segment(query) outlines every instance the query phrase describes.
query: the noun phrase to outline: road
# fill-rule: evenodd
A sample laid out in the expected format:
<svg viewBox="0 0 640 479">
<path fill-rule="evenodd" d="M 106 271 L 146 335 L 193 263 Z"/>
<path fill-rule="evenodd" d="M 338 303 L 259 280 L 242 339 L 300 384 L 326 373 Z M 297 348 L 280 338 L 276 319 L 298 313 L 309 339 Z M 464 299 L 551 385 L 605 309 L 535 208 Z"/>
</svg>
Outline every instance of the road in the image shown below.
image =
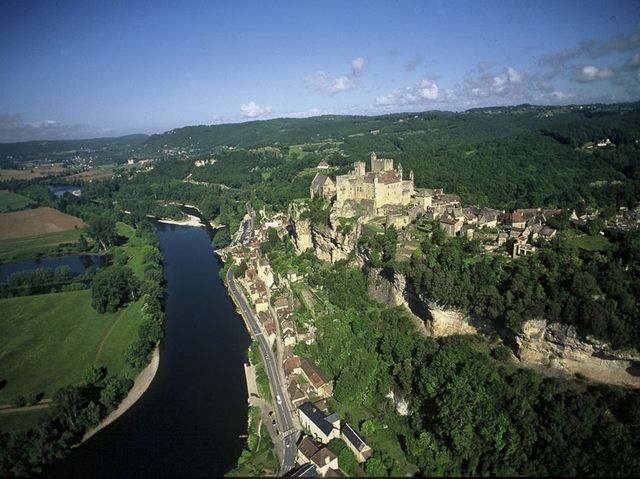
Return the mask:
<svg viewBox="0 0 640 479">
<path fill-rule="evenodd" d="M 280 474 L 283 475 L 292 469 L 295 464 L 295 458 L 297 453 L 296 446 L 298 431 L 295 426 L 288 404 L 288 396 L 278 371 L 279 366 L 274 356 L 255 316 L 253 311 L 249 306 L 244 295 L 235 282 L 231 269 L 228 270 L 226 277 L 229 290 L 249 325 L 251 334 L 258 342 L 268 378 L 275 407 L 276 419 L 280 433 L 278 442 L 275 446 L 284 451 Z"/>
</svg>

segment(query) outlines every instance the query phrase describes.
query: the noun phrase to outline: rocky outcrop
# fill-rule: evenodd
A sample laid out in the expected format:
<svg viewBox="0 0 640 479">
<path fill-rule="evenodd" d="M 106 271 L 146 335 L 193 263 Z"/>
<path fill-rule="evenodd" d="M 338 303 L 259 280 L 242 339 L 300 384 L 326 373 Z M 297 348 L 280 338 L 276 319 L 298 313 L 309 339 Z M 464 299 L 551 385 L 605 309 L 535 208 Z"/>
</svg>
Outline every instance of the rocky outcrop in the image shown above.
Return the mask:
<svg viewBox="0 0 640 479">
<path fill-rule="evenodd" d="M 305 204 L 295 203 L 290 206 L 289 212 L 291 220 L 291 235 L 298 254 L 311 249 L 319 259 L 333 263 L 342 260 L 348 259 L 351 253 L 355 250 L 361 230 L 361 223 L 357 221 L 350 222 L 348 227 L 342 227 L 337 215 L 333 212 L 329 217 L 329 225 L 312 224 L 309 219 L 304 218 Z"/>
<path fill-rule="evenodd" d="M 490 321 L 484 320 L 463 312 L 454 310 L 441 308 L 434 305 L 429 305 L 429 311 L 431 318 L 425 325 L 430 336 L 441 337 L 463 334 L 491 334 L 496 331 Z"/>
<path fill-rule="evenodd" d="M 386 397 L 392 400 L 397 413 L 401 416 L 406 416 L 409 414 L 410 402 L 409 398 L 402 395 L 402 394 L 394 392 L 394 390 L 390 390 Z"/>
<path fill-rule="evenodd" d="M 377 268 L 369 268 L 368 273 L 368 293 L 371 298 L 391 308 L 400 307 L 405 310 L 416 326 L 421 335 L 428 335 L 427 330 L 425 326 L 424 311 L 416 311 L 414 298 L 408 284 L 405 276 L 392 270 Z"/>
<path fill-rule="evenodd" d="M 636 352 L 613 351 L 607 344 L 595 340 L 579 333 L 575 327 L 556 323 L 548 323 L 544 320 L 532 320 L 524 323 L 521 333 L 515 335 L 516 354 L 520 361 L 524 363 L 541 365 L 556 368 L 570 374 L 577 374 L 594 381 L 633 387 L 640 387 L 640 355 Z"/>
<path fill-rule="evenodd" d="M 405 297 L 406 279 L 403 275 L 395 273 L 390 270 L 383 270 L 380 268 L 370 268 L 368 272 L 368 292 L 371 298 L 392 308 L 400 306 L 408 306 Z"/>
</svg>

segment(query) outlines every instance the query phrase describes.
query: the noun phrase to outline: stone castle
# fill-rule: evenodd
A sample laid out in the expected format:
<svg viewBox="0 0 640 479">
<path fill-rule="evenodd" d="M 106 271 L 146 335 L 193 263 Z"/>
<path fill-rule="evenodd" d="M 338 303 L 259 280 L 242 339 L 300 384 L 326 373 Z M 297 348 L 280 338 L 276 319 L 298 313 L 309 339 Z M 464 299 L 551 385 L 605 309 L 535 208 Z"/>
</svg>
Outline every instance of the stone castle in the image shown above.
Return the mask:
<svg viewBox="0 0 640 479">
<path fill-rule="evenodd" d="M 370 159 L 371 165 L 371 171 L 365 172 L 365 162 L 354 162 L 354 169 L 345 175 L 337 175 L 335 183 L 327 176 L 318 171 L 312 182 L 310 189 L 310 198 L 319 197 L 330 199 L 335 197 L 337 206 L 341 207 L 348 201 L 354 201 L 360 203 L 367 203 L 376 211 L 387 205 L 410 205 L 414 192 L 414 178 L 412 170 L 407 181 L 403 179 L 403 171 L 400 163 L 397 168 L 393 168 L 393 159 L 379 158 L 373 152 Z M 319 170 L 323 169 L 319 164 Z"/>
</svg>

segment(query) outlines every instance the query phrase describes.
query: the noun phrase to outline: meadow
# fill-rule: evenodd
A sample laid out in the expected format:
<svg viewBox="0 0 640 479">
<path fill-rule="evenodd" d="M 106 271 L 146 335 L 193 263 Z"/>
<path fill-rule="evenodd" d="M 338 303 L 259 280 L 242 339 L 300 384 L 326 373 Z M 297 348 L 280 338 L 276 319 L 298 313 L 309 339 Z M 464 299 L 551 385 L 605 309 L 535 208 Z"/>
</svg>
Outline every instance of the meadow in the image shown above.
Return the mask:
<svg viewBox="0 0 640 479">
<path fill-rule="evenodd" d="M 58 388 L 79 382 L 85 369 L 92 366 L 104 366 L 112 374 L 126 375 L 129 371 L 124 358 L 124 351 L 136 336 L 142 304 L 138 301 L 115 313 L 98 314 L 91 306 L 91 294 L 89 290 L 4 299 L 0 300 L 0 310 L 2 314 L 0 321 L 0 337 L 4 338 L 0 356 L 0 381 L 7 381 L 0 391 L 0 405 L 5 405 L 18 396 L 39 395 L 49 399 Z M 0 414 L 0 426 L 4 419 Z"/>
<path fill-rule="evenodd" d="M 0 213 L 20 210 L 25 208 L 33 204 L 32 200 L 24 196 L 4 190 L 0 190 Z"/>
</svg>

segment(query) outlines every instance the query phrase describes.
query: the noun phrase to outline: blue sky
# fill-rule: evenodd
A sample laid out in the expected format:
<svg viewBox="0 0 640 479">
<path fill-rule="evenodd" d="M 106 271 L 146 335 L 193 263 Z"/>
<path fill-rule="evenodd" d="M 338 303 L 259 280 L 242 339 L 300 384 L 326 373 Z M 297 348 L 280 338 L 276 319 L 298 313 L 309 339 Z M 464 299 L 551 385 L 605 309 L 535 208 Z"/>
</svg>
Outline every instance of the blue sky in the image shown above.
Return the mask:
<svg viewBox="0 0 640 479">
<path fill-rule="evenodd" d="M 108 136 L 139 132 L 154 133 L 185 125 L 232 122 L 279 117 L 302 117 L 323 114 L 379 114 L 402 111 L 445 110 L 461 111 L 472 107 L 523 103 L 550 104 L 632 101 L 640 100 L 640 1 L 497 0 L 493 1 L 235 1 L 177 2 L 147 1 L 14 1 L 4 2 L 0 19 L 0 141 Z"/>
</svg>

